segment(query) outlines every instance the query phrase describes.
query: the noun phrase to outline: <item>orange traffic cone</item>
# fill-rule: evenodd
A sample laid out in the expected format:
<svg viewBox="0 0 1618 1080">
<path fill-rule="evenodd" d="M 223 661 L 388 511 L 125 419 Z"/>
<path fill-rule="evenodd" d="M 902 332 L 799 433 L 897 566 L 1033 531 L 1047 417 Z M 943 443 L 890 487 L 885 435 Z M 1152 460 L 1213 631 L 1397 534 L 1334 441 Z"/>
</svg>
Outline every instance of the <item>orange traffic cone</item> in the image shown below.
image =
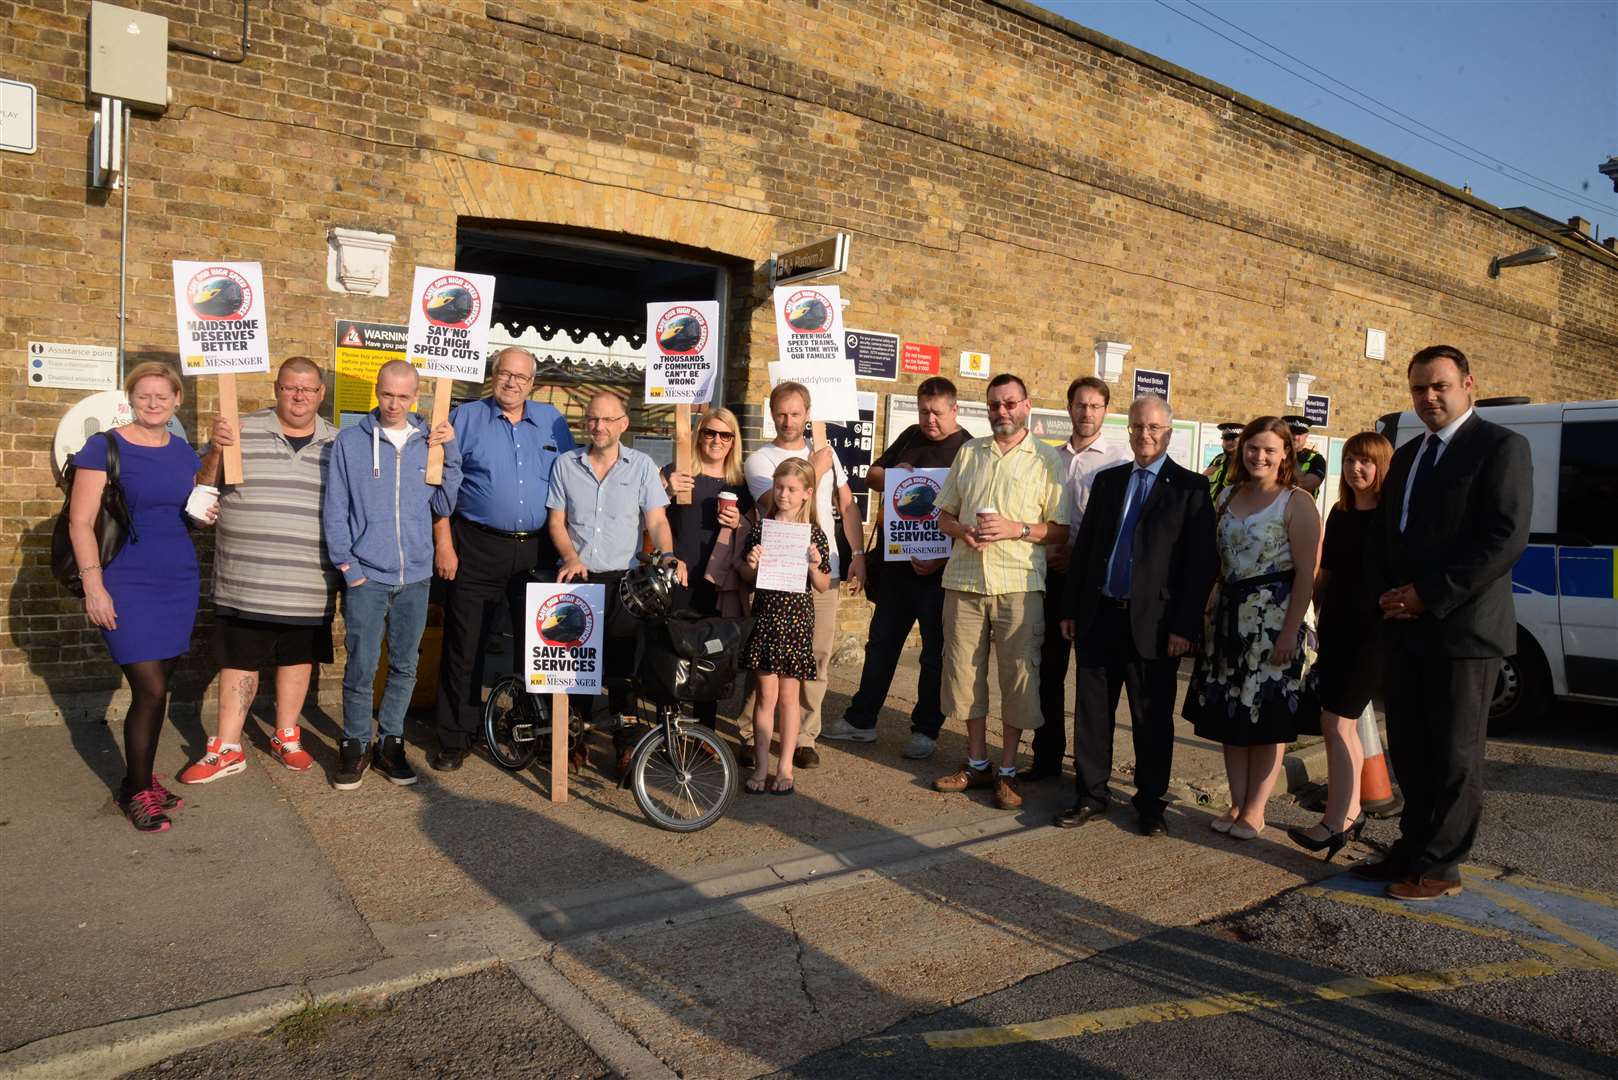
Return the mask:
<svg viewBox="0 0 1618 1080">
<path fill-rule="evenodd" d="M 1361 808 L 1369 815 L 1380 819 L 1394 816 L 1403 809 L 1403 798 L 1393 791 L 1385 754 L 1372 705 L 1368 704 L 1358 719 L 1357 727 L 1364 754 L 1361 776 Z"/>
</svg>

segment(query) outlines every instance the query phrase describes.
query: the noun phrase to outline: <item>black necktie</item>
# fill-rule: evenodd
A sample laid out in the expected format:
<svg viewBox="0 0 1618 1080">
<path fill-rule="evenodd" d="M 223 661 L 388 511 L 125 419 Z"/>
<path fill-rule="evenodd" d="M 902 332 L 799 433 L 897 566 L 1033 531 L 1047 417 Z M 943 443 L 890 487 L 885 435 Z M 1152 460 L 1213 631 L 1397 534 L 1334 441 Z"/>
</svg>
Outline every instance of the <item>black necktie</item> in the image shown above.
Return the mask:
<svg viewBox="0 0 1618 1080">
<path fill-rule="evenodd" d="M 1427 436 L 1427 444 L 1410 479 L 1406 518 L 1406 528 L 1410 519 L 1417 511 L 1424 486 L 1434 467 L 1442 441 L 1437 433 L 1432 433 Z"/>
</svg>

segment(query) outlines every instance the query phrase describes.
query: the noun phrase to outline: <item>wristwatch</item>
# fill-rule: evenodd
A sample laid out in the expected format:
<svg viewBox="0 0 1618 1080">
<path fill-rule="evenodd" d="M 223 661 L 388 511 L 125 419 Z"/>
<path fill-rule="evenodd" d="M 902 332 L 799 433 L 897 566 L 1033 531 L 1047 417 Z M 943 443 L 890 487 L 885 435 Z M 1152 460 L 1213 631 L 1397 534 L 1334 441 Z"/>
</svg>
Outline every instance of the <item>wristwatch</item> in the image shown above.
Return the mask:
<svg viewBox="0 0 1618 1080">
<path fill-rule="evenodd" d="M 1031 532 L 1031 526 L 1025 522 L 1021 528 L 1020 539 L 1025 541 L 1029 539 Z"/>
</svg>

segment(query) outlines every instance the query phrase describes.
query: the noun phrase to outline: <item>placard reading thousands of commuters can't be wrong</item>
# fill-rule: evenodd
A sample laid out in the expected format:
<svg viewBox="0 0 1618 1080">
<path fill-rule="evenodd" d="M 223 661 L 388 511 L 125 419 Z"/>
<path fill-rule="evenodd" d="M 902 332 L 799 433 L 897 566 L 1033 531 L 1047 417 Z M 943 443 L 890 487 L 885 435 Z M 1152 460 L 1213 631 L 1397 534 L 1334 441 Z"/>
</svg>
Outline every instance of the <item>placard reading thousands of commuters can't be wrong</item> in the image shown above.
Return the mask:
<svg viewBox="0 0 1618 1080">
<path fill-rule="evenodd" d="M 799 382 L 808 388 L 812 397 L 810 413 L 813 421 L 849 421 L 858 419 L 857 386 L 854 368 L 846 353 L 839 287 L 789 286 L 776 287 L 774 297 L 780 360 L 767 365 L 772 386 L 785 381 Z"/>
<path fill-rule="evenodd" d="M 526 590 L 525 655 L 526 689 L 531 693 L 599 694 L 602 688 L 602 611 L 605 601 L 605 585 L 529 583 Z"/>
<path fill-rule="evenodd" d="M 951 554 L 952 541 L 939 531 L 937 499 L 949 469 L 907 469 L 895 467 L 885 472 L 886 494 L 884 521 L 885 561 L 907 561 L 912 558 L 923 559 L 945 558 Z"/>
<path fill-rule="evenodd" d="M 491 311 L 496 281 L 492 276 L 416 267 L 410 313 L 407 356 L 425 378 L 445 378 L 482 383 L 485 374 Z"/>
<path fill-rule="evenodd" d="M 704 404 L 711 401 L 718 367 L 719 305 L 717 301 L 648 303 L 647 308 L 647 327 L 645 397 L 648 404 Z"/>
<path fill-rule="evenodd" d="M 179 346 L 183 372 L 188 375 L 231 374 L 265 372 L 271 367 L 262 272 L 258 262 L 214 263 L 176 260 L 172 263 Z"/>
</svg>

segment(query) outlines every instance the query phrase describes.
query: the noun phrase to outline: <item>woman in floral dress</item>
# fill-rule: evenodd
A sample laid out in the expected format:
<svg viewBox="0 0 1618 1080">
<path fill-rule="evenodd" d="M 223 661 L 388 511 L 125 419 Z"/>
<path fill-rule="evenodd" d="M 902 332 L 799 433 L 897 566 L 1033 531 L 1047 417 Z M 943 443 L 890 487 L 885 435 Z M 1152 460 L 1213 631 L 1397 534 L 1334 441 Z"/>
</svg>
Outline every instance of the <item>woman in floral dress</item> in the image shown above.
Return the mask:
<svg viewBox="0 0 1618 1080">
<path fill-rule="evenodd" d="M 1301 731 L 1318 730 L 1319 707 L 1315 691 L 1313 632 L 1304 622 L 1312 594 L 1321 536 L 1320 514 L 1310 496 L 1292 484 L 1298 469 L 1290 427 L 1277 417 L 1261 417 L 1246 425 L 1238 443 L 1231 487 L 1221 494 L 1217 508 L 1217 539 L 1221 560 L 1221 576 L 1183 710 L 1199 736 L 1222 743 L 1233 807 L 1212 826 L 1238 839 L 1253 839 L 1264 829 L 1266 804 L 1278 777 L 1284 748 Z"/>
</svg>

